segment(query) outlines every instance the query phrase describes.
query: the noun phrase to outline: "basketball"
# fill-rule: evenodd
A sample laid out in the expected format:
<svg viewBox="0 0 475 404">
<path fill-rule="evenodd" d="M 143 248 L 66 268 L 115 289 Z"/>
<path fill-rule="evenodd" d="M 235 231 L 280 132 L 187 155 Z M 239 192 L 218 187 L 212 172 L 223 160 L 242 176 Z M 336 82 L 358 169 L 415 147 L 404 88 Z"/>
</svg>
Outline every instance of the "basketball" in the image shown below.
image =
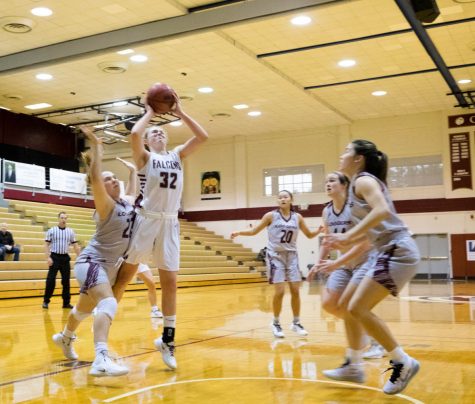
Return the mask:
<svg viewBox="0 0 475 404">
<path fill-rule="evenodd" d="M 164 113 L 168 112 L 172 109 L 176 102 L 175 97 L 175 91 L 168 85 L 164 83 L 155 83 L 147 92 L 146 100 L 148 104 L 156 113 Z"/>
</svg>

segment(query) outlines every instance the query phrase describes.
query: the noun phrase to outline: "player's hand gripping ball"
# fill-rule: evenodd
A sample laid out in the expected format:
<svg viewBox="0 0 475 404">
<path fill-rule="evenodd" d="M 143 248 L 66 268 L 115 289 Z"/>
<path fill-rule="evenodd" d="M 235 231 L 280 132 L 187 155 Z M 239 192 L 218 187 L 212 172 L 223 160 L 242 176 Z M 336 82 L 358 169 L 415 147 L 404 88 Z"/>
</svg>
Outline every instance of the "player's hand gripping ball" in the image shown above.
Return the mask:
<svg viewBox="0 0 475 404">
<path fill-rule="evenodd" d="M 147 92 L 146 100 L 148 105 L 154 110 L 157 114 L 170 112 L 170 111 L 174 106 L 176 102 L 176 94 L 174 90 L 168 85 L 164 83 L 155 83 Z"/>
</svg>

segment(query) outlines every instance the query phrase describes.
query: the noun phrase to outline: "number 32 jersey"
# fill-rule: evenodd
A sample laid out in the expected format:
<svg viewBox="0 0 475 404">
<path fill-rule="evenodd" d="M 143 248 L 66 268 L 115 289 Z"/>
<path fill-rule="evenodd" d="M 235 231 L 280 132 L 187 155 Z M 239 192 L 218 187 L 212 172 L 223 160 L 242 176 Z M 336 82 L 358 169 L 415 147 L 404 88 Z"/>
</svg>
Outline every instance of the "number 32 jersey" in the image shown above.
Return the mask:
<svg viewBox="0 0 475 404">
<path fill-rule="evenodd" d="M 160 153 L 156 153 L 150 152 L 150 157 L 147 163 L 142 169 L 138 170 L 138 175 L 140 183 L 140 194 L 136 201 L 136 205 L 148 211 L 157 212 L 175 213 L 179 211 L 183 187 L 183 166 L 179 154 L 183 146 L 179 146 L 171 151 Z"/>
<path fill-rule="evenodd" d="M 297 251 L 296 244 L 299 228 L 299 224 L 298 215 L 291 210 L 289 219 L 284 218 L 279 210 L 276 210 L 272 212 L 272 223 L 267 227 L 268 235 L 268 249 L 274 251 Z"/>
</svg>

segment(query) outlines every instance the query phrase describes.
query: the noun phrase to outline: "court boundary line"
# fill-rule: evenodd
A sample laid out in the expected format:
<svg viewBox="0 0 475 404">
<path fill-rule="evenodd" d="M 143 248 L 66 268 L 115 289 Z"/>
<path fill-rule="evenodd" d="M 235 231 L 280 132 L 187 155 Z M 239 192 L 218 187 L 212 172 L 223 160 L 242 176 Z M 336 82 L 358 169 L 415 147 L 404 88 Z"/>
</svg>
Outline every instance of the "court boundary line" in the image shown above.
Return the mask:
<svg viewBox="0 0 475 404">
<path fill-rule="evenodd" d="M 195 379 L 172 382 L 165 383 L 146 387 L 103 400 L 104 403 L 109 403 L 138 394 L 160 388 L 165 387 L 182 384 L 199 383 L 213 381 L 224 381 L 247 380 L 261 380 L 266 381 L 270 380 L 285 381 L 297 381 L 315 383 L 331 384 L 348 387 L 370 390 L 383 393 L 382 389 L 374 387 L 351 383 L 325 380 L 317 380 L 298 378 L 260 377 L 230 377 L 226 378 Z M 396 394 L 395 396 L 406 400 L 414 404 L 424 404 L 424 402 L 409 396 L 402 394 Z"/>
</svg>

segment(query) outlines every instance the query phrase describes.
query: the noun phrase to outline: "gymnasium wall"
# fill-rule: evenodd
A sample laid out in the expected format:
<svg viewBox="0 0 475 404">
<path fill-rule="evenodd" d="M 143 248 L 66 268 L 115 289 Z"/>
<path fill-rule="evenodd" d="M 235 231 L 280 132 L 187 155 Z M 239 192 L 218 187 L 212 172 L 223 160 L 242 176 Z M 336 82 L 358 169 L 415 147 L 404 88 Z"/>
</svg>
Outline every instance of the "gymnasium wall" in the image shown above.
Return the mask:
<svg viewBox="0 0 475 404">
<path fill-rule="evenodd" d="M 475 192 L 471 190 L 451 191 L 447 119 L 447 115 L 461 112 L 442 111 L 379 119 L 369 119 L 338 127 L 328 127 L 295 132 L 264 134 L 258 137 L 248 137 L 243 135 L 225 139 L 210 139 L 208 143 L 185 161 L 185 182 L 183 203 L 185 212 L 194 213 L 193 217 L 202 217 L 200 224 L 227 237 L 234 230 L 245 229 L 255 225 L 263 212 L 276 206 L 275 197 L 263 197 L 263 169 L 318 164 L 324 164 L 327 171 L 336 170 L 340 153 L 351 139 L 365 138 L 373 141 L 392 158 L 412 157 L 442 154 L 444 165 L 444 185 L 412 188 L 396 189 L 391 191 L 395 200 L 401 200 L 401 205 L 412 208 L 405 210 L 411 213 L 403 214 L 403 218 L 415 233 L 475 233 Z M 219 171 L 221 175 L 221 200 L 201 200 L 200 187 L 200 174 L 206 171 Z M 302 267 L 315 260 L 317 240 L 308 240 L 301 234 L 299 242 Z M 329 200 L 324 193 L 296 195 L 296 204 L 306 203 L 319 206 L 311 211 L 320 212 L 320 206 Z M 238 242 L 257 251 L 266 245 L 266 232 L 254 237 L 240 237 Z M 237 220 L 206 220 L 206 211 L 223 210 L 222 217 L 231 217 Z M 314 217 L 307 217 L 306 222 L 315 229 L 322 221 L 317 212 Z M 121 174 L 121 179 L 125 179 L 126 173 L 115 163 L 109 162 L 109 168 Z M 474 138 L 472 129 L 471 140 L 471 150 L 475 150 Z M 475 159 L 472 155 L 472 173 L 475 173 Z M 436 209 L 429 209 L 433 198 Z M 413 213 L 420 208 L 421 213 Z"/>
</svg>

